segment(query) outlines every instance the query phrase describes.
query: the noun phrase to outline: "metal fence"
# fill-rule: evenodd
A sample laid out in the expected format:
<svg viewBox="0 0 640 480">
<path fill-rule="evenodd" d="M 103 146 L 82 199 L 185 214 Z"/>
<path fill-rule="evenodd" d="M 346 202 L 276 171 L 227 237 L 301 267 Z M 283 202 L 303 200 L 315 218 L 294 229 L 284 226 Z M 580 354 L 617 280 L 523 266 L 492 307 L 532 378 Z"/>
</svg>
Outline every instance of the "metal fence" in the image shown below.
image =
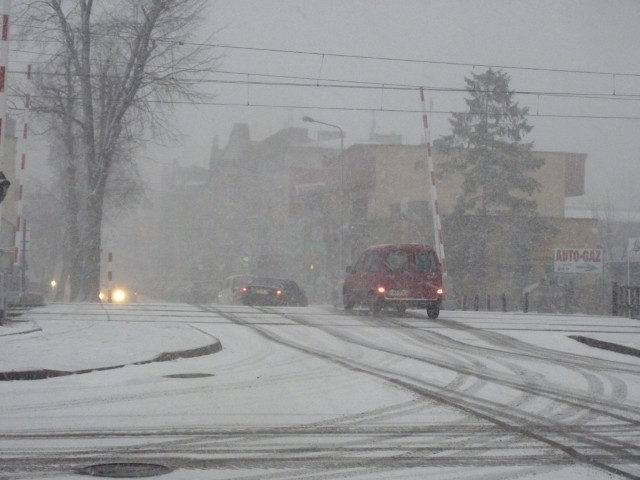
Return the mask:
<svg viewBox="0 0 640 480">
<path fill-rule="evenodd" d="M 640 318 L 640 286 L 619 285 L 618 283 L 613 283 L 612 292 L 612 314 L 615 316 L 624 316 L 630 318 Z"/>
<path fill-rule="evenodd" d="M 0 325 L 9 317 L 9 310 L 13 310 L 19 307 L 32 307 L 39 306 L 44 304 L 44 295 L 38 292 L 27 291 L 28 286 L 19 272 L 4 272 L 0 271 Z"/>
<path fill-rule="evenodd" d="M 462 295 L 455 299 L 450 299 L 448 306 L 449 308 L 473 311 L 500 311 L 504 312 L 511 311 L 519 311 L 528 312 L 529 308 L 529 295 L 525 294 L 522 298 L 517 299 L 511 298 L 505 293 L 500 294 L 482 294 Z"/>
</svg>

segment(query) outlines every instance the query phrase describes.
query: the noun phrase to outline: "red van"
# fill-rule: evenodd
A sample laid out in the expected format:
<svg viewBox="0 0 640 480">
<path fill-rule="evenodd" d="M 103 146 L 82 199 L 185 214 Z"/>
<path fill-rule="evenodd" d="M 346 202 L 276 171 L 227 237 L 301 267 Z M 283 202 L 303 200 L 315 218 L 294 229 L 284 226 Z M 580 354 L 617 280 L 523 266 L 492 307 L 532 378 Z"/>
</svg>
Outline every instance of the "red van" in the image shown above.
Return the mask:
<svg viewBox="0 0 640 480">
<path fill-rule="evenodd" d="M 347 272 L 343 286 L 343 303 L 345 310 L 352 310 L 355 305 L 366 305 L 373 314 L 387 307 L 392 307 L 402 313 L 408 308 L 426 308 L 429 319 L 434 319 L 438 317 L 444 293 L 442 269 L 434 247 L 422 244 L 373 245 L 363 252 L 354 266 L 347 267 Z"/>
</svg>

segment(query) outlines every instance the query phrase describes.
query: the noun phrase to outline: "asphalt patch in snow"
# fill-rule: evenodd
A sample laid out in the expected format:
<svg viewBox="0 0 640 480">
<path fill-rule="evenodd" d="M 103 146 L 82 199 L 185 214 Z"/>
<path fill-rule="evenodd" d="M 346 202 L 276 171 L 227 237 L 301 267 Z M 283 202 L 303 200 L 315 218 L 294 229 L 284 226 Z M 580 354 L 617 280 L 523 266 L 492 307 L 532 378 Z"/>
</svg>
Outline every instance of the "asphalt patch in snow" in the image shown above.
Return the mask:
<svg viewBox="0 0 640 480">
<path fill-rule="evenodd" d="M 99 477 L 118 478 L 137 478 L 163 475 L 172 472 L 173 469 L 164 465 L 145 463 L 110 463 L 108 464 L 94 465 L 82 468 L 78 471 L 81 474 Z"/>
<path fill-rule="evenodd" d="M 180 379 L 185 379 L 204 378 L 214 376 L 214 374 L 206 373 L 183 373 L 181 374 L 174 374 L 166 375 L 163 377 L 167 378 Z"/>
<path fill-rule="evenodd" d="M 570 336 L 568 337 L 586 345 L 602 349 L 624 354 L 640 357 L 640 350 L 634 348 L 599 340 L 581 336 Z"/>
<path fill-rule="evenodd" d="M 191 358 L 213 354 L 223 349 L 221 344 L 219 341 L 199 348 L 173 352 L 164 352 L 149 360 L 136 362 L 129 364 L 125 364 L 72 371 L 41 369 L 21 371 L 0 372 L 0 381 L 27 380 L 37 380 L 55 377 L 82 374 L 93 372 L 122 368 L 129 365 L 141 365 L 159 362 L 171 361 L 183 358 Z"/>
</svg>

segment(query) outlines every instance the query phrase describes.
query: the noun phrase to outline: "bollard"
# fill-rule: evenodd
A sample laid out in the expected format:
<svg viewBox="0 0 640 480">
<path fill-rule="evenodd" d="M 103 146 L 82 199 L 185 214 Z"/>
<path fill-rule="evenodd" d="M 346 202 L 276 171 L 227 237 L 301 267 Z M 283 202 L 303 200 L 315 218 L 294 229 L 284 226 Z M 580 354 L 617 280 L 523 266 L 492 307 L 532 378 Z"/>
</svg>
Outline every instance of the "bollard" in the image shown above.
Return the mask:
<svg viewBox="0 0 640 480">
<path fill-rule="evenodd" d="M 528 313 L 529 307 L 529 292 L 526 292 L 524 296 L 524 304 L 523 309 L 524 313 Z"/>
<path fill-rule="evenodd" d="M 5 317 L 6 302 L 5 295 L 5 276 L 4 272 L 0 272 L 0 325 L 2 325 L 4 321 Z"/>
<path fill-rule="evenodd" d="M 612 285 L 612 315 L 617 317 L 618 313 L 618 284 L 619 283 L 615 282 Z"/>
<path fill-rule="evenodd" d="M 503 293 L 501 297 L 502 305 L 502 312 L 506 312 L 507 310 L 507 298 L 505 293 Z"/>
<path fill-rule="evenodd" d="M 477 293 L 474 298 L 474 310 L 477 311 L 479 310 L 479 296 Z"/>
<path fill-rule="evenodd" d="M 464 294 L 462 297 L 462 310 L 465 311 L 466 311 L 466 297 Z"/>
<path fill-rule="evenodd" d="M 491 297 L 489 293 L 487 296 L 487 311 L 491 311 Z"/>
<path fill-rule="evenodd" d="M 634 286 L 635 287 L 630 287 L 631 289 L 630 313 L 629 318 L 638 318 L 640 314 L 640 287 Z"/>
</svg>

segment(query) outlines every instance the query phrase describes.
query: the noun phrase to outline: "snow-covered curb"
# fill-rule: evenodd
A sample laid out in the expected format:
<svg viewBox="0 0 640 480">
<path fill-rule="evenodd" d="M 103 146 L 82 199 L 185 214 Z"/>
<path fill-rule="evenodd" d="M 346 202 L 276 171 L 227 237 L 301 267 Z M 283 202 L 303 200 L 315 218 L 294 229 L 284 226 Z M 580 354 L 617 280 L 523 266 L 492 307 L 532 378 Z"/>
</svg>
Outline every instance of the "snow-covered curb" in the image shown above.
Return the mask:
<svg viewBox="0 0 640 480">
<path fill-rule="evenodd" d="M 633 356 L 640 357 L 640 350 L 633 348 L 613 343 L 595 339 L 582 336 L 568 336 L 572 339 L 589 346 L 602 349 Z"/>
<path fill-rule="evenodd" d="M 201 347 L 186 350 L 171 352 L 164 352 L 151 359 L 125 364 L 71 371 L 43 369 L 3 372 L 0 372 L 0 381 L 23 380 L 35 380 L 54 377 L 79 374 L 122 368 L 129 365 L 141 365 L 156 362 L 161 362 L 170 361 L 182 358 L 190 358 L 212 354 L 221 351 L 222 347 L 221 343 L 218 341 L 211 344 Z"/>
</svg>

